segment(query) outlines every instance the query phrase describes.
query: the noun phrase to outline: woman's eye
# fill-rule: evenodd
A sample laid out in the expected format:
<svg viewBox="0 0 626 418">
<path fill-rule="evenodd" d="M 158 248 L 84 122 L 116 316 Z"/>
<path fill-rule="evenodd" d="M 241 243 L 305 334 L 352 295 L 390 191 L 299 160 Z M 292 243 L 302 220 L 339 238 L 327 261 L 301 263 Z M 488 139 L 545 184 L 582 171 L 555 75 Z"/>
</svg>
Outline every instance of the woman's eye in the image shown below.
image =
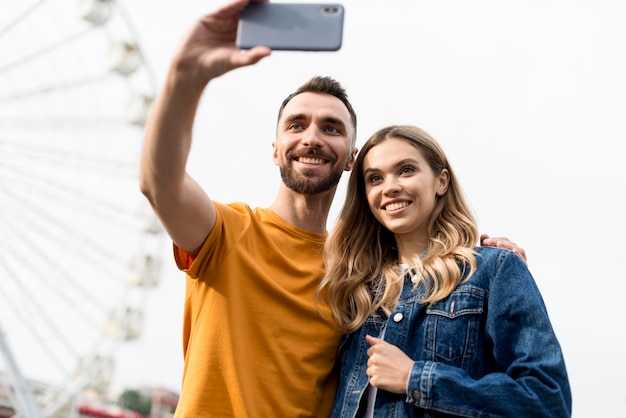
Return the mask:
<svg viewBox="0 0 626 418">
<path fill-rule="evenodd" d="M 379 175 L 371 175 L 369 178 L 369 183 L 375 183 L 381 181 L 382 177 Z"/>
<path fill-rule="evenodd" d="M 409 166 L 402 167 L 401 172 L 402 173 L 411 173 L 415 171 L 416 170 L 412 167 L 410 166 Z"/>
</svg>

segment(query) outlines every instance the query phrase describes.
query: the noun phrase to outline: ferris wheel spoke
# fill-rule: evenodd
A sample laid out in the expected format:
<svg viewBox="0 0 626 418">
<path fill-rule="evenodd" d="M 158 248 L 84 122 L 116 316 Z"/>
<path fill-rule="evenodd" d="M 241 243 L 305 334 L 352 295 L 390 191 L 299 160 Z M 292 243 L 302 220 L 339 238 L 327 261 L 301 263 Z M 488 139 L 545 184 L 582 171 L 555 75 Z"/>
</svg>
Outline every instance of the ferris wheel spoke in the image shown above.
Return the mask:
<svg viewBox="0 0 626 418">
<path fill-rule="evenodd" d="M 96 29 L 93 27 L 87 27 L 79 32 L 74 33 L 56 42 L 44 46 L 37 50 L 25 55 L 16 57 L 11 62 L 5 63 L 0 67 L 0 75 L 10 70 L 16 69 L 27 64 L 32 60 L 45 58 L 45 55 L 53 52 L 59 48 L 65 47 L 72 42 L 76 41 L 90 33 Z"/>
<path fill-rule="evenodd" d="M 0 28 L 0 37 L 3 36 L 13 28 L 23 21 L 32 13 L 38 9 L 41 5 L 48 0 L 40 0 L 33 3 L 20 13 L 16 15 L 13 19 Z"/>
<path fill-rule="evenodd" d="M 77 319 L 87 322 L 90 327 L 99 327 L 99 321 L 108 310 L 107 306 L 101 301 L 93 286 L 77 280 L 73 280 L 72 272 L 64 265 L 60 265 L 54 259 L 54 254 L 46 247 L 42 245 L 43 240 L 34 241 L 27 237 L 31 236 L 26 230 L 15 227 L 14 231 L 6 228 L 2 229 L 2 235 L 6 237 L 8 242 L 17 242 L 19 236 L 23 241 L 24 245 L 11 248 L 5 248 L 5 254 L 14 254 L 14 258 L 18 260 L 32 260 L 29 264 L 32 271 L 32 277 L 31 282 L 37 287 L 48 289 L 43 298 L 46 300 L 36 301 L 43 304 L 52 299 L 57 300 L 66 306 L 72 306 L 76 311 Z M 2 269 L 8 278 L 9 268 L 4 268 L 9 264 L 6 260 Z M 89 301 L 88 308 L 83 305 L 80 301 Z"/>
<path fill-rule="evenodd" d="M 16 294 L 9 295 L 8 291 L 5 289 L 6 283 L 0 289 L 0 294 L 2 294 L 4 301 L 11 309 L 16 318 L 19 319 L 34 340 L 38 343 L 40 347 L 46 347 L 48 342 L 41 330 L 41 321 L 43 317 L 44 326 L 51 325 L 49 321 L 45 319 L 46 315 L 42 314 L 42 310 L 29 303 L 29 299 L 23 296 L 19 299 L 21 303 L 15 303 Z M 66 374 L 67 370 L 59 356 L 53 355 L 45 349 L 41 353 L 47 355 L 59 372 Z M 64 349 L 73 357 L 79 355 L 74 350 L 70 343 L 63 337 L 60 338 Z M 5 271 L 10 273 L 9 277 L 14 273 L 3 260 L 4 257 L 0 257 L 0 263 Z M 13 282 L 13 285 L 17 285 L 18 293 L 25 290 L 20 287 L 18 283 Z"/>
<path fill-rule="evenodd" d="M 0 103 L 28 97 L 37 96 L 59 92 L 65 92 L 70 89 L 87 86 L 86 85 L 99 83 L 113 76 L 111 73 L 105 73 L 99 75 L 52 84 L 37 86 L 33 88 L 19 91 L 11 91 L 0 96 Z"/>
<path fill-rule="evenodd" d="M 15 203 L 21 205 L 22 216 L 27 215 L 32 223 L 39 222 L 39 227 L 32 231 L 40 234 L 45 232 L 48 240 L 52 239 L 67 250 L 72 250 L 82 255 L 82 257 L 97 265 L 101 263 L 105 266 L 116 266 L 126 267 L 125 263 L 120 260 L 119 253 L 103 245 L 99 241 L 88 235 L 86 230 L 78 229 L 75 225 L 75 221 L 80 214 L 77 213 L 73 219 L 63 218 L 36 205 L 36 201 L 29 193 L 21 192 L 21 196 L 5 190 L 4 195 L 14 200 Z"/>
<path fill-rule="evenodd" d="M 48 201 L 77 211 L 86 210 L 98 215 L 102 220 L 106 220 L 108 225 L 120 228 L 137 228 L 137 212 L 136 207 L 131 207 L 127 204 L 113 201 L 109 196 L 104 196 L 98 191 L 67 182 L 59 181 L 53 181 L 42 172 L 37 172 L 24 168 L 28 165 L 50 167 L 54 164 L 61 164 L 66 170 L 69 177 L 74 177 L 78 165 L 85 172 L 89 172 L 93 175 L 99 175 L 105 171 L 109 181 L 115 178 L 120 182 L 131 183 L 135 181 L 136 174 L 126 164 L 104 161 L 77 161 L 78 155 L 71 160 L 76 166 L 72 165 L 68 160 L 67 155 L 56 155 L 51 151 L 46 156 L 45 151 L 30 158 L 18 158 L 15 152 L 11 154 L 6 161 L 2 161 L 2 171 L 10 186 L 6 186 L 7 190 L 31 194 L 36 194 L 38 199 L 43 198 Z"/>
</svg>

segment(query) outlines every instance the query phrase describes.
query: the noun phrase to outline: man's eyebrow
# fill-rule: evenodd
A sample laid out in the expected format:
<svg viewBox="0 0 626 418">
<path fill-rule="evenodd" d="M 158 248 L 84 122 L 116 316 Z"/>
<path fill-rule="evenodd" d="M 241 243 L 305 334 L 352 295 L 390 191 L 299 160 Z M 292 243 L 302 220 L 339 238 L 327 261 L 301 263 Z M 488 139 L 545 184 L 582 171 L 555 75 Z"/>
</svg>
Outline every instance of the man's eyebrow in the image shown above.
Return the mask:
<svg viewBox="0 0 626 418">
<path fill-rule="evenodd" d="M 286 116 L 285 120 L 284 121 L 285 123 L 289 123 L 295 121 L 303 120 L 307 119 L 306 115 L 301 113 L 299 114 L 293 114 Z"/>
<path fill-rule="evenodd" d="M 340 126 L 344 128 L 346 127 L 346 125 L 344 121 L 338 118 L 332 117 L 333 116 L 328 116 L 324 118 L 323 117 L 324 122 L 330 123 L 333 124 Z"/>
<path fill-rule="evenodd" d="M 297 114 L 292 114 L 286 116 L 283 123 L 286 124 L 291 123 L 295 121 L 301 121 L 310 119 L 306 114 L 299 113 Z M 322 118 L 323 122 L 339 126 L 345 129 L 347 124 L 342 120 L 338 118 L 331 116 L 327 116 Z"/>
</svg>

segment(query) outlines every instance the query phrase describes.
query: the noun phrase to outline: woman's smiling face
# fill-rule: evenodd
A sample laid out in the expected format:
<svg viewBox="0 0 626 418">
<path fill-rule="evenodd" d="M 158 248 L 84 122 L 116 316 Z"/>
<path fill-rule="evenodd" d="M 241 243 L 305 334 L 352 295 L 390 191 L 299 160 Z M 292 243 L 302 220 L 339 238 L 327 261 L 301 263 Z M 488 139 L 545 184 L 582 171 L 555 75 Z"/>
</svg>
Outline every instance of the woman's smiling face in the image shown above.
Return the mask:
<svg viewBox="0 0 626 418">
<path fill-rule="evenodd" d="M 363 160 L 363 171 L 365 191 L 370 209 L 377 220 L 395 235 L 397 241 L 405 240 L 427 242 L 428 236 L 428 226 L 438 195 L 444 194 L 447 189 L 448 181 L 448 171 L 444 169 L 440 175 L 436 175 L 419 149 L 406 140 L 392 137 L 371 148 Z"/>
</svg>

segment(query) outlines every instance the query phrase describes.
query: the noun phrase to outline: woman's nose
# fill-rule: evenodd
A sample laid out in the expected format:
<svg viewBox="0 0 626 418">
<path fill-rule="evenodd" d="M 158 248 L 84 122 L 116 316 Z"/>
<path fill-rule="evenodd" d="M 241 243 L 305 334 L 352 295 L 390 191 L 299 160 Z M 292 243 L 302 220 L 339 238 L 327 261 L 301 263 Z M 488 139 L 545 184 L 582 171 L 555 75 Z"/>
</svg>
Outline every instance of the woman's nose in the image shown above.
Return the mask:
<svg viewBox="0 0 626 418">
<path fill-rule="evenodd" d="M 384 184 L 383 193 L 386 195 L 392 195 L 397 193 L 402 190 L 401 189 L 401 185 L 400 184 L 395 177 L 391 176 L 386 179 Z"/>
</svg>

